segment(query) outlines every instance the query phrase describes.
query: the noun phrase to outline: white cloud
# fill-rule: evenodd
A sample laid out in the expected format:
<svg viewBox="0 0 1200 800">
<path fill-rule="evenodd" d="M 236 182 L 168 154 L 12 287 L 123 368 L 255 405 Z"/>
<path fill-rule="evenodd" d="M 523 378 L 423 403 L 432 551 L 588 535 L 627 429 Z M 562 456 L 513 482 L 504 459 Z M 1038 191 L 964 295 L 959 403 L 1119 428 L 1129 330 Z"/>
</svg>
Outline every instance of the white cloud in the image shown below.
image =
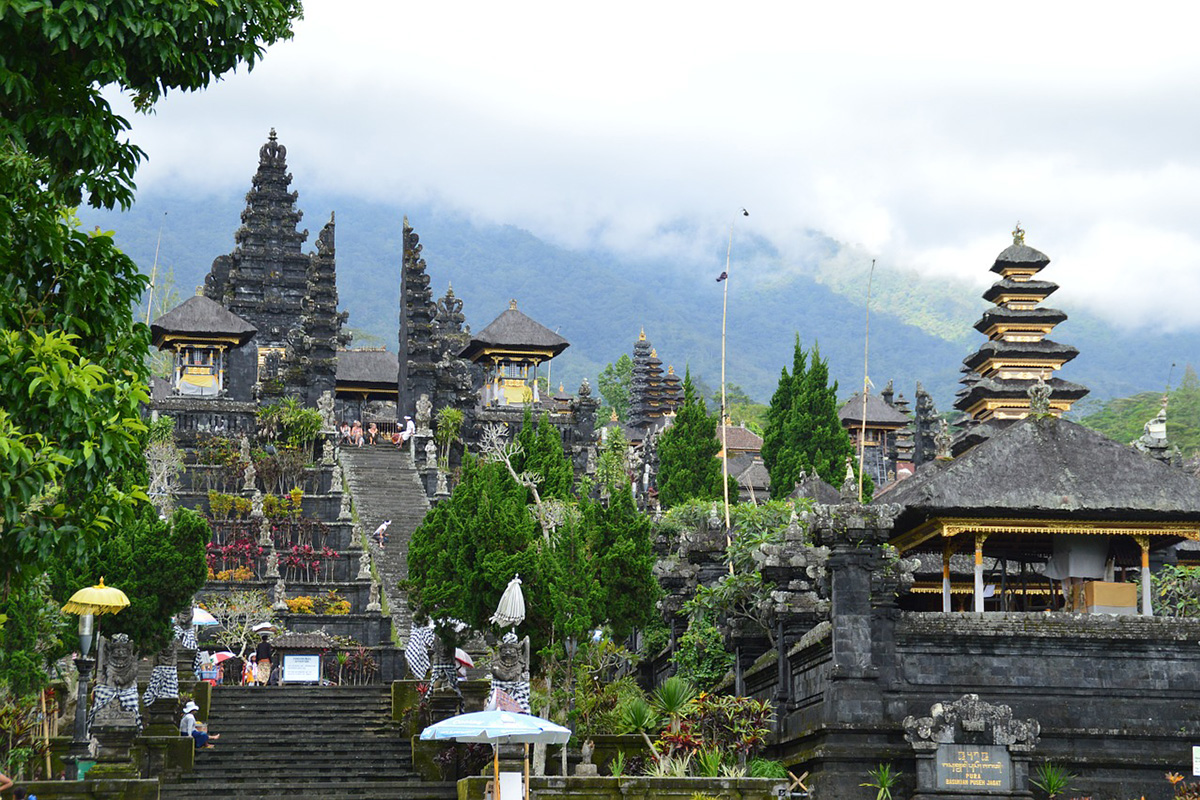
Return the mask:
<svg viewBox="0 0 1200 800">
<path fill-rule="evenodd" d="M 878 253 L 883 261 L 980 282 L 1017 218 L 1030 230 L 1029 243 L 1049 253 L 1063 296 L 1125 319 L 1151 322 L 1164 312 L 1174 324 L 1200 325 L 1200 312 L 1188 299 L 1200 268 L 1200 240 L 1191 223 L 1200 193 L 1200 156 L 1193 145 L 1200 57 L 1191 40 L 1193 7 L 1180 2 L 1138 12 L 1081 3 L 766 4 L 609 2 L 600 7 L 552 2 L 453 4 L 310 0 L 294 41 L 277 45 L 253 72 L 236 74 L 200 94 L 167 98 L 154 116 L 136 118 L 133 136 L 153 157 L 138 179 L 146 186 L 170 180 L 223 191 L 243 191 L 268 128 L 277 127 L 301 192 L 322 188 L 403 202 L 432 199 L 484 219 L 515 224 L 560 243 L 621 248 L 652 257 L 682 250 L 703 258 L 724 242 L 731 216 L 740 205 L 752 209 L 745 229 L 785 246 L 815 229 Z M 1149 271 L 1172 290 L 1152 291 Z"/>
</svg>

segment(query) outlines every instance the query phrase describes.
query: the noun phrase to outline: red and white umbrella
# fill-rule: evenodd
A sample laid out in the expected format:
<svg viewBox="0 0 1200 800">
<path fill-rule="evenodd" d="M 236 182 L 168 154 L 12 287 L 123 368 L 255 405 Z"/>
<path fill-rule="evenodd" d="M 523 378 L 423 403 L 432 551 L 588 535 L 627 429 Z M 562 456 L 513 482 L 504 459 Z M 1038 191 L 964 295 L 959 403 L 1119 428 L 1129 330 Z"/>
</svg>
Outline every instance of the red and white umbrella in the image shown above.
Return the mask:
<svg viewBox="0 0 1200 800">
<path fill-rule="evenodd" d="M 218 664 L 235 657 L 234 653 L 230 651 L 219 651 L 211 655 L 211 659 L 213 663 Z"/>
<path fill-rule="evenodd" d="M 455 661 L 462 666 L 472 668 L 475 666 L 472 658 L 466 651 L 460 648 L 456 648 L 455 653 Z"/>
</svg>

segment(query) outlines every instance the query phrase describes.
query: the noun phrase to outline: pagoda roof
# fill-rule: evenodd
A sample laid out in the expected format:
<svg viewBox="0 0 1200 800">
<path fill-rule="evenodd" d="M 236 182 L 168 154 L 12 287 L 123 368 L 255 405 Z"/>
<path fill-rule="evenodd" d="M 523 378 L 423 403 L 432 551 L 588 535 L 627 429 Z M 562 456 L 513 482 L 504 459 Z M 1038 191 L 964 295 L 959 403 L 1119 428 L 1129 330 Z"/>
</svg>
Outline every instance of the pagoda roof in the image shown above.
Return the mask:
<svg viewBox="0 0 1200 800">
<path fill-rule="evenodd" d="M 1032 280 L 1024 281 L 1016 281 L 1006 278 L 995 282 L 981 297 L 990 302 L 996 302 L 996 298 L 1004 294 L 1017 293 L 1027 295 L 1034 295 L 1044 298 L 1056 291 L 1059 287 L 1056 283 L 1045 281 Z"/>
<path fill-rule="evenodd" d="M 750 489 L 750 488 L 768 490 L 771 483 L 769 473 L 760 457 L 747 454 L 729 462 L 729 473 L 734 476 L 740 487 Z"/>
<path fill-rule="evenodd" d="M 399 360 L 396 354 L 383 349 L 353 349 L 337 351 L 336 383 L 341 384 L 385 384 L 391 386 L 398 385 Z"/>
<path fill-rule="evenodd" d="M 990 271 L 1000 273 L 1007 268 L 1018 267 L 1042 269 L 1050 262 L 1049 257 L 1037 250 L 1022 243 L 1009 246 L 998 255 Z"/>
<path fill-rule="evenodd" d="M 517 309 L 514 300 L 509 307 L 486 327 L 472 336 L 470 343 L 460 352 L 459 356 L 473 361 L 486 349 L 500 348 L 514 351 L 529 350 L 552 350 L 551 358 L 556 356 L 569 346 L 569 341 L 529 317 Z"/>
<path fill-rule="evenodd" d="M 718 442 L 722 441 L 722 428 L 724 428 L 725 439 L 730 450 L 739 450 L 760 452 L 763 444 L 763 439 L 752 431 L 742 426 L 727 425 L 717 427 L 716 436 Z"/>
<path fill-rule="evenodd" d="M 1078 356 L 1078 349 L 1073 346 L 1059 343 L 1046 339 L 1034 342 L 1015 342 L 1000 340 L 987 340 L 977 350 L 963 360 L 963 365 L 973 372 L 979 372 L 979 367 L 992 358 L 1013 358 L 1068 362 Z"/>
<path fill-rule="evenodd" d="M 900 427 L 911 423 L 911 418 L 903 414 L 887 403 L 878 395 L 867 393 L 866 398 L 866 406 L 865 417 L 868 426 L 885 427 Z M 861 425 L 864 418 L 862 392 L 853 395 L 838 411 L 838 416 L 843 425 Z"/>
<path fill-rule="evenodd" d="M 989 438 L 954 459 L 926 462 L 909 478 L 880 493 L 877 501 L 904 505 L 893 530 L 899 534 L 932 517 L 966 517 L 1162 521 L 1200 521 L 1200 483 L 1194 477 L 1069 420 L 1053 416 L 1029 416 L 992 433 Z"/>
<path fill-rule="evenodd" d="M 996 324 L 1024 325 L 1035 324 L 1057 325 L 1067 320 L 1067 314 L 1059 309 L 1039 306 L 1033 309 L 1012 309 L 1001 306 L 994 306 L 984 311 L 980 319 L 974 326 L 976 330 L 984 333 Z"/>
<path fill-rule="evenodd" d="M 814 474 L 807 476 L 797 483 L 795 487 L 788 497 L 794 499 L 809 499 L 821 504 L 838 504 L 843 502 L 839 491 L 834 487 L 819 477 L 819 475 Z"/>
<path fill-rule="evenodd" d="M 1028 389 L 1037 381 L 1032 379 L 1011 379 L 981 378 L 969 386 L 965 392 L 960 390 L 958 394 L 959 399 L 953 404 L 957 408 L 965 411 L 981 400 L 988 398 L 1001 399 L 1028 398 Z M 1087 387 L 1052 376 L 1046 383 L 1051 387 L 1051 399 L 1076 401 L 1087 395 L 1089 391 Z"/>
<path fill-rule="evenodd" d="M 235 337 L 239 346 L 249 341 L 258 330 L 253 325 L 216 302 L 201 294 L 190 298 L 153 321 L 151 325 L 152 340 L 155 347 L 161 347 L 168 336 L 195 335 L 199 337 Z"/>
</svg>

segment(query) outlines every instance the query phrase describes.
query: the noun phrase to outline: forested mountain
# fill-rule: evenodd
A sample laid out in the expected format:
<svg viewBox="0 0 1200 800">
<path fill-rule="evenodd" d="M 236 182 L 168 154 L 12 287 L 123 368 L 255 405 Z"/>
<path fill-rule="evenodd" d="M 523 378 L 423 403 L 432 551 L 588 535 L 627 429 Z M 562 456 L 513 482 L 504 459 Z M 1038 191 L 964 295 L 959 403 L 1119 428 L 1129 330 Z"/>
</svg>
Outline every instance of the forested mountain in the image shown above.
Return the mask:
<svg viewBox="0 0 1200 800">
<path fill-rule="evenodd" d="M 1105 402 L 1099 410 L 1082 418 L 1082 423 L 1122 443 L 1128 443 L 1142 435 L 1145 424 L 1159 412 L 1164 395 L 1163 391 L 1147 391 L 1128 397 L 1116 398 Z M 1186 459 L 1200 453 L 1200 379 L 1192 366 L 1188 365 L 1179 386 L 1167 393 L 1167 438 L 1169 443 L 1178 447 Z"/>
<path fill-rule="evenodd" d="M 567 250 L 514 227 L 477 223 L 457 213 L 429 205 L 403 208 L 351 198 L 301 192 L 297 206 L 307 213 L 302 225 L 315 233 L 336 209 L 339 293 L 359 345 L 396 347 L 402 216 L 406 214 L 421 239 L 435 295 L 440 296 L 452 282 L 473 330 L 482 329 L 515 298 L 523 311 L 569 340 L 572 346 L 554 362 L 552 381 L 573 390 L 585 376 L 594 385 L 602 366 L 629 351 L 643 327 L 663 361 L 715 388 L 720 376 L 721 285 L 714 280 L 724 267 L 724 247 L 707 259 L 641 260 L 608 252 Z M 727 378 L 762 403 L 771 395 L 797 335 L 806 348 L 817 340 L 844 397 L 862 383 L 865 282 L 870 260 L 831 240 L 815 237 L 820 245 L 801 258 L 785 258 L 766 241 L 739 241 L 729 305 Z M 930 280 L 880 267 L 876 273 L 872 303 L 870 376 L 877 388 L 894 378 L 897 391 L 911 400 L 916 381 L 922 382 L 943 410 L 950 408 L 962 359 L 982 341 L 970 327 L 985 306 L 977 286 Z M 230 252 L 244 202 L 240 194 L 202 196 L 181 188 L 171 192 L 143 192 L 133 210 L 122 214 L 80 209 L 83 225 L 115 231 L 117 243 L 150 273 L 160 227 L 159 274 L 172 273 L 181 300 L 194 293 L 216 256 Z M 1123 333 L 1108 323 L 1066 308 L 1072 319 L 1055 330 L 1055 339 L 1078 346 L 1082 355 L 1066 367 L 1065 376 L 1092 388 L 1094 408 L 1099 400 L 1161 385 L 1170 361 L 1200 363 L 1200 349 L 1193 334 Z"/>
</svg>

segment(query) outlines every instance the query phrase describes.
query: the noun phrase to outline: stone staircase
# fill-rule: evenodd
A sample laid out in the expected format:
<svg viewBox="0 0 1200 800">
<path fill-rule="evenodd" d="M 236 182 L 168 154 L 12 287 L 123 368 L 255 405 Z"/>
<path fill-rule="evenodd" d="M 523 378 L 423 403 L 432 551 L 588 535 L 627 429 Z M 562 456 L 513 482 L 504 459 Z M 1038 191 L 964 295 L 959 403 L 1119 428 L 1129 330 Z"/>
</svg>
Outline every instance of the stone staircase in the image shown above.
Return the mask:
<svg viewBox="0 0 1200 800">
<path fill-rule="evenodd" d="M 401 451 L 389 444 L 357 448 L 343 446 L 340 458 L 361 528 L 368 536 L 382 521 L 390 519 L 392 523 L 388 530 L 389 544 L 382 550 L 371 541 L 369 546 L 392 617 L 394 629 L 402 641 L 407 641 L 411 621 L 406 595 L 396 585 L 407 576 L 408 544 L 412 534 L 429 510 L 429 503 L 408 449 Z"/>
<path fill-rule="evenodd" d="M 455 800 L 455 784 L 421 782 L 412 769 L 411 746 L 391 719 L 390 687 L 282 687 L 220 687 L 213 693 L 209 729 L 221 737 L 214 748 L 197 751 L 194 772 L 161 784 L 161 800 L 189 800 L 322 797 L 363 798 L 370 800 Z"/>
</svg>

